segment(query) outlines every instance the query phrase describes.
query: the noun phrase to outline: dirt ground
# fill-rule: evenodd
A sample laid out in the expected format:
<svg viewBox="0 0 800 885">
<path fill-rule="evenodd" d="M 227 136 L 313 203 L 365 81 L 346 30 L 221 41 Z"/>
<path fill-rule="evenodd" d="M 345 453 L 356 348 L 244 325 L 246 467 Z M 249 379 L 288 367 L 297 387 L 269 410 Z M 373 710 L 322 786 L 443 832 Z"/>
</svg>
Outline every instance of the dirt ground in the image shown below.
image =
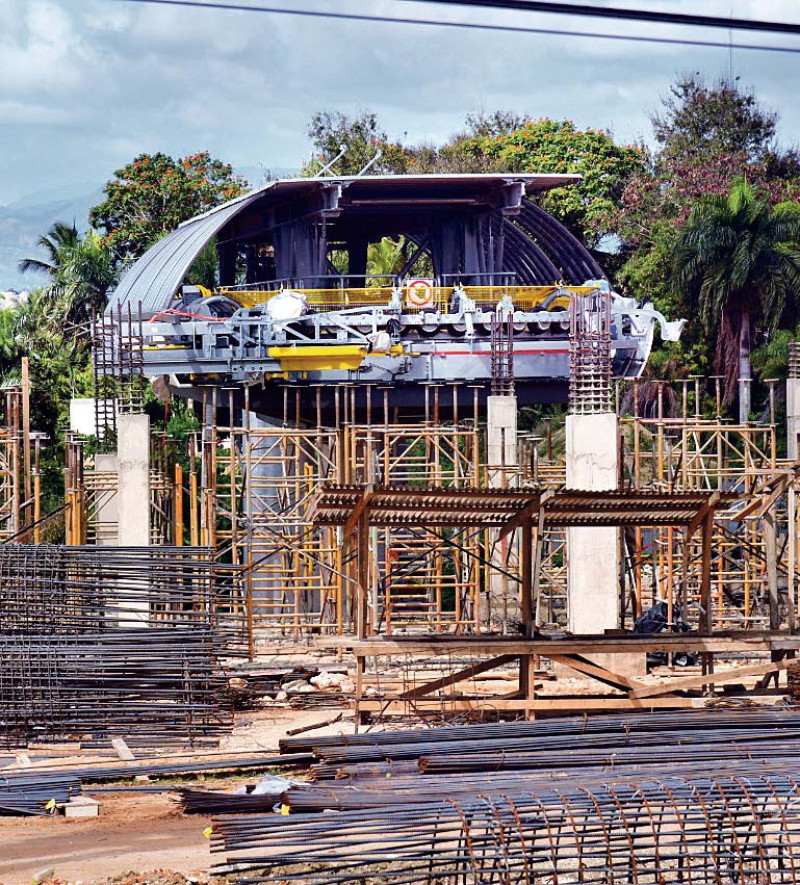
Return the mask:
<svg viewBox="0 0 800 885">
<path fill-rule="evenodd" d="M 102 806 L 97 818 L 67 819 L 60 815 L 49 817 L 0 817 L 0 885 L 30 885 L 35 875 L 53 868 L 55 880 L 92 885 L 134 871 L 162 871 L 156 879 L 170 878 L 167 871 L 177 871 L 187 876 L 204 880 L 204 871 L 224 857 L 210 854 L 209 841 L 202 831 L 210 825 L 210 819 L 200 815 L 183 816 L 168 793 L 129 793 L 95 793 Z M 221 741 L 220 752 L 262 751 L 276 754 L 279 740 L 288 730 L 328 720 L 348 711 L 333 709 L 305 710 L 271 709 L 240 714 L 235 730 Z M 231 790 L 239 784 L 257 781 L 258 775 L 204 783 L 206 789 Z M 315 730 L 314 735 L 353 733 L 353 719 L 346 718 L 341 722 Z M 98 761 L 97 755 L 79 760 L 85 765 Z M 42 753 L 28 752 L 35 766 Z M 91 785 L 87 785 L 83 793 L 92 797 Z M 79 761 L 78 757 L 70 757 L 69 762 Z M 171 754 L 171 761 L 180 761 Z"/>
<path fill-rule="evenodd" d="M 100 817 L 84 819 L 67 819 L 59 815 L 53 817 L 0 818 L 0 881 L 5 885 L 30 885 L 34 875 L 51 868 L 58 879 L 88 884 L 124 874 L 129 871 L 168 869 L 190 874 L 206 870 L 212 862 L 208 839 L 202 833 L 211 821 L 199 815 L 183 816 L 167 794 L 99 794 L 102 807 Z"/>
</svg>

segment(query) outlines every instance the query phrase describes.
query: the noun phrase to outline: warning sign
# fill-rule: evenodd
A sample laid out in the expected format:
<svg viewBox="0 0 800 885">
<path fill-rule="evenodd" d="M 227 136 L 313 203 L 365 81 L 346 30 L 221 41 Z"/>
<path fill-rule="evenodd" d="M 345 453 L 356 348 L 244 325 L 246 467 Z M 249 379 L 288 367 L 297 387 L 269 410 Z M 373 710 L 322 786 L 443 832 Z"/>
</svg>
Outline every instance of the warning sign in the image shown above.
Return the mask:
<svg viewBox="0 0 800 885">
<path fill-rule="evenodd" d="M 419 278 L 407 282 L 407 307 L 418 310 L 432 308 L 434 303 L 434 283 L 433 279 Z"/>
</svg>

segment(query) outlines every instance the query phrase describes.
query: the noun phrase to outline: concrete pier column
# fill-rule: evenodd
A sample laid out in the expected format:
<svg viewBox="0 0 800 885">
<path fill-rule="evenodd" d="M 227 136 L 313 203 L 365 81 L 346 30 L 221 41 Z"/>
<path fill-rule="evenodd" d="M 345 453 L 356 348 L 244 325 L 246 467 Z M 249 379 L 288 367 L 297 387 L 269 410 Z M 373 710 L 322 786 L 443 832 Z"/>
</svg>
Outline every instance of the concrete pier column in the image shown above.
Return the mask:
<svg viewBox="0 0 800 885">
<path fill-rule="evenodd" d="M 586 527 L 567 529 L 567 562 L 569 609 L 569 630 L 576 634 L 600 633 L 618 627 L 618 529 L 614 527 Z M 607 491 L 616 489 L 618 484 L 617 416 L 612 412 L 568 415 L 566 421 L 566 484 L 568 489 L 591 491 Z"/>
<path fill-rule="evenodd" d="M 788 377 L 786 383 L 787 438 L 787 458 L 794 461 L 798 459 L 798 435 L 800 435 L 800 378 Z"/>
<path fill-rule="evenodd" d="M 786 384 L 787 443 L 787 458 L 794 461 L 798 459 L 798 435 L 800 435 L 800 341 L 790 341 L 788 349 L 788 374 Z"/>
<path fill-rule="evenodd" d="M 142 414 L 124 414 L 117 417 L 118 541 L 119 546 L 137 547 L 150 545 L 150 431 L 149 416 Z M 124 610 L 119 619 L 119 627 L 147 627 L 149 622 L 149 603 L 147 599 L 148 575 L 142 577 L 142 588 L 134 587 L 128 599 L 119 599 L 120 609 Z"/>
<path fill-rule="evenodd" d="M 511 395 L 492 395 L 487 398 L 487 459 L 488 483 L 491 488 L 507 488 L 517 484 L 518 466 L 517 416 L 517 398 Z M 505 632 L 510 622 L 520 620 L 519 587 L 499 570 L 507 568 L 507 545 L 512 542 L 507 538 L 492 547 L 493 553 L 488 593 L 483 599 L 483 609 L 480 614 L 482 623 L 495 629 L 501 628 Z M 498 533 L 495 529 L 493 542 Z"/>
</svg>

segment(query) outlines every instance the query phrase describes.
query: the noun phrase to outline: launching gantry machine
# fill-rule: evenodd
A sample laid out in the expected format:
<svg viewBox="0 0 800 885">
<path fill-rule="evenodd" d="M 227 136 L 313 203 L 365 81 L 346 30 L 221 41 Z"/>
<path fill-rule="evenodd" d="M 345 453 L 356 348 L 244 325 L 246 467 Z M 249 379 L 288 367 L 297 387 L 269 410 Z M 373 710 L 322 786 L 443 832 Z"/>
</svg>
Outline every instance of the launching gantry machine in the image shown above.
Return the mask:
<svg viewBox="0 0 800 885">
<path fill-rule="evenodd" d="M 500 348 L 512 367 L 518 403 L 566 401 L 569 375 L 570 304 L 576 293 L 610 290 L 602 270 L 577 238 L 535 203 L 535 196 L 553 188 L 574 185 L 578 175 L 471 174 L 307 178 L 275 181 L 188 221 L 150 248 L 125 274 L 112 297 L 105 318 L 136 323 L 142 334 L 144 375 L 165 377 L 174 392 L 198 399 L 209 386 L 249 390 L 249 408 L 267 417 L 279 415 L 286 385 L 318 388 L 324 414 L 332 413 L 337 385 L 362 386 L 382 391 L 397 415 L 419 416 L 427 384 L 465 383 L 488 395 Z M 610 293 L 613 370 L 616 377 L 637 378 L 647 361 L 657 323 L 663 339 L 676 340 L 682 324 L 669 322 L 651 306 Z M 404 242 L 401 265 L 390 277 L 370 274 L 368 248 L 385 237 Z M 218 287 L 211 291 L 184 283 L 191 266 L 207 245 L 215 242 L 219 259 Z M 319 396 L 301 397 L 304 420 L 320 409 Z"/>
</svg>

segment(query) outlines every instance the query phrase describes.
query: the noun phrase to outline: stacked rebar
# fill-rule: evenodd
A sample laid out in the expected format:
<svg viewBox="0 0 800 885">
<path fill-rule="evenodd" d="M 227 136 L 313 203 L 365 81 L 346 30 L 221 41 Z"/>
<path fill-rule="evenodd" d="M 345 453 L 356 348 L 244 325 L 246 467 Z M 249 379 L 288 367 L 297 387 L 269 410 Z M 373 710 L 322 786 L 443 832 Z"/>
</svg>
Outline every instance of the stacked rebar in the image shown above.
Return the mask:
<svg viewBox="0 0 800 885">
<path fill-rule="evenodd" d="M 86 740 L 117 735 L 129 737 L 132 742 L 164 743 L 179 737 L 196 739 L 216 735 L 231 724 L 230 706 L 226 697 L 226 682 L 217 665 L 212 632 L 195 627 L 189 630 L 169 629 L 110 630 L 98 633 L 64 634 L 13 634 L 0 637 L 0 740 L 11 746 L 21 746 L 33 740 L 73 739 Z"/>
<path fill-rule="evenodd" d="M 523 790 L 495 793 L 489 783 L 483 795 L 432 801 L 416 807 L 386 807 L 331 815 L 251 816 L 214 821 L 212 850 L 228 852 L 228 862 L 219 872 L 235 871 L 249 881 L 284 881 L 296 878 L 306 883 L 360 882 L 391 883 L 509 883 L 634 883 L 658 885 L 668 882 L 709 883 L 796 883 L 800 861 L 800 790 L 793 778 L 778 776 L 647 779 L 631 783 L 535 792 Z"/>
<path fill-rule="evenodd" d="M 246 647 L 246 618 L 241 577 L 237 569 L 216 563 L 209 548 L 183 547 L 75 547 L 52 545 L 0 544 L 0 633 L 68 633 L 111 629 L 134 626 L 185 629 L 197 627 L 212 630 L 221 647 L 229 653 Z"/>
<path fill-rule="evenodd" d="M 62 771 L 50 772 L 24 771 L 26 772 L 0 773 L 0 814 L 23 815 L 45 814 L 81 792 L 80 780 L 72 773 Z"/>
<path fill-rule="evenodd" d="M 342 885 L 355 881 L 389 885 L 461 885 L 496 882 L 517 885 L 596 883 L 733 883 L 737 885 L 797 882 L 800 858 L 800 717 L 793 709 L 679 712 L 645 715 L 619 715 L 340 736 L 294 738 L 282 742 L 282 751 L 314 752 L 313 783 L 289 788 L 282 797 L 290 815 L 258 814 L 214 820 L 212 849 L 226 852 L 227 862 L 217 868 L 249 882 L 301 881 L 307 885 Z M 236 814 L 235 804 L 216 797 L 220 814 Z"/>
</svg>

